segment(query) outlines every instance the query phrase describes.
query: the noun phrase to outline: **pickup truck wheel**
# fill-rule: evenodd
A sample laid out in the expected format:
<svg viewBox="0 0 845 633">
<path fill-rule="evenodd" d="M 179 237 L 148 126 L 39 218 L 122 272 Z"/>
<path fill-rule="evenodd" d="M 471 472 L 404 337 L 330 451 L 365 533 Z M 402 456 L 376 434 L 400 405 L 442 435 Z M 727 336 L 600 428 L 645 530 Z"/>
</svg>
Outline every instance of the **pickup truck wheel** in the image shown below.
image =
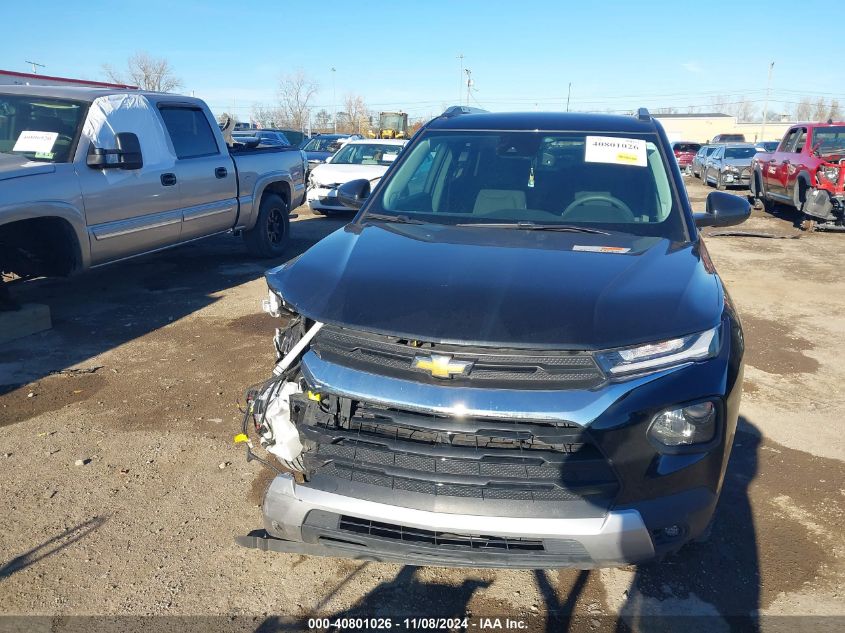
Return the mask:
<svg viewBox="0 0 845 633">
<path fill-rule="evenodd" d="M 282 198 L 275 194 L 269 194 L 264 196 L 260 205 L 258 216 L 255 226 L 251 230 L 244 232 L 244 239 L 248 250 L 253 254 L 260 257 L 269 258 L 281 256 L 284 251 L 289 238 L 289 211 L 288 206 Z"/>
</svg>

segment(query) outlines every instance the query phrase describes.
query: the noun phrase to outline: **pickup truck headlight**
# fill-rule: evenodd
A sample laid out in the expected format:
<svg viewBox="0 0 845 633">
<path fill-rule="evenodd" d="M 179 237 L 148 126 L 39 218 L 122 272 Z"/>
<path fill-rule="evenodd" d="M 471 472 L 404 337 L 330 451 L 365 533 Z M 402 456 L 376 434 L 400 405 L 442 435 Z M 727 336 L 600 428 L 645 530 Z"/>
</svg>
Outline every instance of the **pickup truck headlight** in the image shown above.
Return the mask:
<svg viewBox="0 0 845 633">
<path fill-rule="evenodd" d="M 658 448 L 667 448 L 669 452 L 675 452 L 679 449 L 698 445 L 709 444 L 716 436 L 719 408 L 715 402 L 708 400 L 702 402 L 664 410 L 658 413 L 653 419 L 648 430 L 649 439 L 657 443 Z"/>
<path fill-rule="evenodd" d="M 840 174 L 840 168 L 837 166 L 820 166 L 819 172 L 823 177 L 829 181 L 834 183 L 838 182 Z"/>
<path fill-rule="evenodd" d="M 612 377 L 651 372 L 691 362 L 716 357 L 721 346 L 721 325 L 700 333 L 650 344 L 598 353 L 597 359 L 603 370 Z"/>
</svg>

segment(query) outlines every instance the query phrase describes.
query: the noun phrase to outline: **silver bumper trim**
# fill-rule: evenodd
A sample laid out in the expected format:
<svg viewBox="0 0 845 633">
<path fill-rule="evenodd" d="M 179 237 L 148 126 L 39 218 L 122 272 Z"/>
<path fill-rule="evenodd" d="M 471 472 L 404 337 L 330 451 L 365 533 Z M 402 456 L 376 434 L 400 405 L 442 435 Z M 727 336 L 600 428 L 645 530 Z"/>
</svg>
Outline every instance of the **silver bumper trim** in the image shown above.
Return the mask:
<svg viewBox="0 0 845 633">
<path fill-rule="evenodd" d="M 457 417 L 504 418 L 515 420 L 547 420 L 571 422 L 585 426 L 594 420 L 612 404 L 633 390 L 680 368 L 676 367 L 620 382 L 606 384 L 595 390 L 516 390 L 445 386 L 408 381 L 387 376 L 372 374 L 321 360 L 312 350 L 303 355 L 302 370 L 307 381 L 312 388 L 368 402 L 425 413 L 434 413 Z"/>
<path fill-rule="evenodd" d="M 613 511 L 600 518 L 522 518 L 440 513 L 400 507 L 348 497 L 297 485 L 289 474 L 281 474 L 274 479 L 265 496 L 263 507 L 265 530 L 274 537 L 291 541 L 303 542 L 302 527 L 308 513 L 314 509 L 371 520 L 428 530 L 478 535 L 519 537 L 538 539 L 573 539 L 582 544 L 596 565 L 603 566 L 624 565 L 653 558 L 655 553 L 650 535 L 639 513 L 635 510 Z"/>
</svg>

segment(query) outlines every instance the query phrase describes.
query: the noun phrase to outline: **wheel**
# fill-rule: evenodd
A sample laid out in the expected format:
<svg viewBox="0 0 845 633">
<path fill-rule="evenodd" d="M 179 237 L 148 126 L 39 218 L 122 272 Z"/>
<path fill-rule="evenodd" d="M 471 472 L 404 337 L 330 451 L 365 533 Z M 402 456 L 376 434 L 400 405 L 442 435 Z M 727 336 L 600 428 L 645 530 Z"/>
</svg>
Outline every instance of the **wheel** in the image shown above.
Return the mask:
<svg viewBox="0 0 845 633">
<path fill-rule="evenodd" d="M 804 180 L 797 180 L 793 190 L 793 204 L 796 210 L 803 219 L 804 213 L 804 207 L 806 200 L 806 192 L 807 188 L 803 181 Z"/>
<path fill-rule="evenodd" d="M 727 188 L 723 180 L 722 173 L 721 171 L 717 171 L 716 182 L 716 187 L 718 190 L 723 191 Z"/>
<path fill-rule="evenodd" d="M 259 257 L 267 258 L 278 257 L 283 253 L 289 238 L 289 209 L 285 200 L 276 194 L 265 194 L 262 199 L 255 226 L 244 234 L 244 241 L 250 253 Z"/>
<path fill-rule="evenodd" d="M 705 167 L 702 172 L 702 181 L 705 186 L 710 186 L 707 175 L 707 170 Z"/>
</svg>

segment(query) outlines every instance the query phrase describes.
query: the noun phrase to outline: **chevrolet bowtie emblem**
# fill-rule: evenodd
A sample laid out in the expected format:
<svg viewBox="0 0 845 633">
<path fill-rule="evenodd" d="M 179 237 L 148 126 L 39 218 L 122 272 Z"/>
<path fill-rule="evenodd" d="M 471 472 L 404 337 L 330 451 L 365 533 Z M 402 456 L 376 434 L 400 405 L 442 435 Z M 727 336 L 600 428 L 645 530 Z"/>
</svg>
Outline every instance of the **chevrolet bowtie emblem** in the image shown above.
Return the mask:
<svg viewBox="0 0 845 633">
<path fill-rule="evenodd" d="M 412 362 L 412 367 L 424 371 L 428 372 L 433 376 L 439 378 L 450 378 L 455 375 L 466 375 L 472 367 L 473 361 L 463 361 L 455 360 L 449 355 L 432 354 L 429 356 L 416 356 Z"/>
</svg>

